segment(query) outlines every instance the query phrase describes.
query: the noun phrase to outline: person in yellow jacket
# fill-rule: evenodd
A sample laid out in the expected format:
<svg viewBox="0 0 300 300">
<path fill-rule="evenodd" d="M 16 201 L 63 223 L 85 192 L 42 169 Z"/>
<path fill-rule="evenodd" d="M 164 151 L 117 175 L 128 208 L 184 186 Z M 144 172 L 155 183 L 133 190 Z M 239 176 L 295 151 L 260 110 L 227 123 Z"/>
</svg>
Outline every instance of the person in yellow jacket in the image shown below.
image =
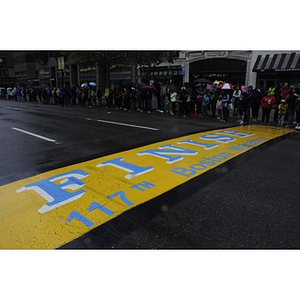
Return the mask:
<svg viewBox="0 0 300 300">
<path fill-rule="evenodd" d="M 104 96 L 107 104 L 107 108 L 109 108 L 110 104 L 109 101 L 109 97 L 110 91 L 108 87 L 105 88 Z"/>
<path fill-rule="evenodd" d="M 288 106 L 285 99 L 282 99 L 280 104 L 278 106 L 278 126 L 282 126 L 281 127 L 284 125 L 284 121 L 285 117 L 288 107 Z"/>
</svg>

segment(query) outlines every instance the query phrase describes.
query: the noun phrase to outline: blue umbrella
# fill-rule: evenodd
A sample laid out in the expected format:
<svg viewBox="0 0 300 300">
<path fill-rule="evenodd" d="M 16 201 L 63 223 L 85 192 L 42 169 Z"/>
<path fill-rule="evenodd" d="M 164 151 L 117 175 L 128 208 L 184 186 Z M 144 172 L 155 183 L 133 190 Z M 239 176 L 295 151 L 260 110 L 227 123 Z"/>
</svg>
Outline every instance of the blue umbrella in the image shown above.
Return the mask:
<svg viewBox="0 0 300 300">
<path fill-rule="evenodd" d="M 90 82 L 89 85 L 92 86 L 96 86 L 98 85 L 94 82 Z"/>
</svg>

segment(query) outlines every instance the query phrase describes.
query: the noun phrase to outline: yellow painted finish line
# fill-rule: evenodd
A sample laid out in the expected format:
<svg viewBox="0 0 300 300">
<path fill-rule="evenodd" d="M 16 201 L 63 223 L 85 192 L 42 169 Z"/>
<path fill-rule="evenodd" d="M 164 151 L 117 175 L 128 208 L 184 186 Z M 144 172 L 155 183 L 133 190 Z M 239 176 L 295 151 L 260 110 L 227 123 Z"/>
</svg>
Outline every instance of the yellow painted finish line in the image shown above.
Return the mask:
<svg viewBox="0 0 300 300">
<path fill-rule="evenodd" d="M 259 126 L 244 126 L 203 132 L 161 142 L 99 158 L 43 173 L 36 176 L 5 185 L 0 187 L 0 249 L 55 249 L 69 242 L 130 209 L 148 201 L 206 172 L 241 154 L 270 140 L 292 132 L 290 129 Z"/>
</svg>

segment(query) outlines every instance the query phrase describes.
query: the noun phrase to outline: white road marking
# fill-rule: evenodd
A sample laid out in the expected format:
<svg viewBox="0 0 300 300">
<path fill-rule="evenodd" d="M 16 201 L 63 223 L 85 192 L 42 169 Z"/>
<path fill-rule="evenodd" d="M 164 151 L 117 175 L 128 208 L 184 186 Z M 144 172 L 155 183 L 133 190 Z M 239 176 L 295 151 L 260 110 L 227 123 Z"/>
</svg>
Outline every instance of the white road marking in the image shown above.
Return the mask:
<svg viewBox="0 0 300 300">
<path fill-rule="evenodd" d="M 24 111 L 24 109 L 16 107 L 4 106 L 0 106 L 3 108 L 5 108 L 17 110 Z"/>
<path fill-rule="evenodd" d="M 34 133 L 23 130 L 18 128 L 12 127 L 12 129 L 26 134 L 42 139 L 50 142 L 55 142 L 53 143 L 59 144 L 59 142 L 53 139 L 42 136 Z"/>
<path fill-rule="evenodd" d="M 144 129 L 156 131 L 157 131 L 160 129 L 148 127 L 136 125 L 126 123 L 116 122 L 104 120 L 96 120 L 94 121 L 105 123 L 117 125 L 124 126 L 139 128 Z M 87 118 L 85 119 L 87 120 L 91 120 L 93 119 Z"/>
</svg>

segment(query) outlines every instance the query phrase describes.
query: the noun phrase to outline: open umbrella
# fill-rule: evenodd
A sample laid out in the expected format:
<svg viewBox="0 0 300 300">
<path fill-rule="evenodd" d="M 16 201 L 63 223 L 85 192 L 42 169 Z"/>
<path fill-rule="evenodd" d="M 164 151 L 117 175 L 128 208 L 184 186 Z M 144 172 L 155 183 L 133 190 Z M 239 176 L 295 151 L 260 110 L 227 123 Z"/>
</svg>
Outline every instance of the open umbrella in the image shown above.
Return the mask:
<svg viewBox="0 0 300 300">
<path fill-rule="evenodd" d="M 233 90 L 234 89 L 232 84 L 228 83 L 225 83 L 218 86 L 219 90 L 220 89 L 226 90 L 224 89 L 229 90 Z"/>
<path fill-rule="evenodd" d="M 92 86 L 96 86 L 98 85 L 94 82 L 89 82 L 89 85 Z"/>
<path fill-rule="evenodd" d="M 213 83 L 209 80 L 205 78 L 198 78 L 194 80 L 193 83 L 196 84 L 201 83 L 205 84 L 209 84 Z"/>
<path fill-rule="evenodd" d="M 83 83 L 82 85 L 81 83 L 81 87 L 87 87 L 89 85 L 87 83 Z"/>
<path fill-rule="evenodd" d="M 140 88 L 142 89 L 154 89 L 156 88 L 152 85 L 145 85 Z"/>
</svg>

